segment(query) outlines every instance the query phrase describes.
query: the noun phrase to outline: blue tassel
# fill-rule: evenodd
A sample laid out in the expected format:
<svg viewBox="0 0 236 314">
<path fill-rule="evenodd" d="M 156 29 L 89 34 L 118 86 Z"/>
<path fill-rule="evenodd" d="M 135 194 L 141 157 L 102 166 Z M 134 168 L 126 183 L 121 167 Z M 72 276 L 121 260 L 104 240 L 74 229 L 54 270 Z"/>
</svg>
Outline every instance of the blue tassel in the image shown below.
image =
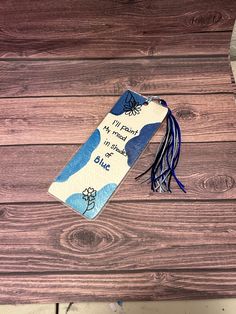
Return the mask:
<svg viewBox="0 0 236 314">
<path fill-rule="evenodd" d="M 166 132 L 159 146 L 155 159 L 153 163 L 146 171 L 139 175 L 136 179 L 137 179 L 148 173 L 150 170 L 150 178 L 144 181 L 149 180 L 151 184 L 151 188 L 153 191 L 164 192 L 172 192 L 170 186 L 172 177 L 173 177 L 181 190 L 186 193 L 185 187 L 177 177 L 175 170 L 177 166 L 179 160 L 181 148 L 181 131 L 178 123 L 174 116 L 168 107 L 168 112 L 166 118 Z M 167 103 L 163 100 L 158 98 L 158 102 L 163 106 L 167 107 Z M 147 102 L 149 102 L 157 97 L 149 97 Z"/>
</svg>

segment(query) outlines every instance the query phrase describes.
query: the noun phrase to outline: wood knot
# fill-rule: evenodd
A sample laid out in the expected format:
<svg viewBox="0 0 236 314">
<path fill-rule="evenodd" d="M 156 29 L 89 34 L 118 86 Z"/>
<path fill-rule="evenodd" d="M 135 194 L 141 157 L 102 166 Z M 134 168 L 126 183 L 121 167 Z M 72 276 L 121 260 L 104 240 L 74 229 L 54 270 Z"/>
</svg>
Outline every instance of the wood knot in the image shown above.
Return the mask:
<svg viewBox="0 0 236 314">
<path fill-rule="evenodd" d="M 150 46 L 147 51 L 146 55 L 149 56 L 153 56 L 157 55 L 157 50 L 155 46 Z"/>
<path fill-rule="evenodd" d="M 127 87 L 125 83 L 126 82 L 119 82 L 119 81 L 115 83 L 114 84 L 113 90 L 114 94 L 119 94 L 125 89 L 127 89 Z"/>
<path fill-rule="evenodd" d="M 98 246 L 102 240 L 100 236 L 92 230 L 86 229 L 82 229 L 84 230 L 75 230 L 70 233 L 68 238 L 72 246 L 81 247 L 90 247 L 90 248 Z"/>
<path fill-rule="evenodd" d="M 230 176 L 224 175 L 217 175 L 210 177 L 203 181 L 203 188 L 212 193 L 226 192 L 227 191 L 233 188 L 235 183 L 234 179 Z"/>
<path fill-rule="evenodd" d="M 78 229 L 73 228 L 72 230 L 68 230 L 61 235 L 61 239 L 60 241 L 62 245 L 74 250 L 82 252 L 94 252 L 109 251 L 114 247 L 122 245 L 121 243 L 124 240 L 120 233 L 113 228 L 106 228 L 105 226 L 97 225 L 92 227 L 92 226 L 88 224 L 78 228 Z"/>
<path fill-rule="evenodd" d="M 128 86 L 134 87 L 139 85 L 141 82 L 141 81 L 136 78 L 130 77 L 128 81 Z"/>
<path fill-rule="evenodd" d="M 0 209 L 0 218 L 4 218 L 6 213 L 6 210 L 4 209 Z"/>
<path fill-rule="evenodd" d="M 29 126 L 29 122 L 27 118 L 6 118 L 4 121 L 5 127 L 6 125 L 7 131 L 10 135 L 11 134 L 21 133 L 24 128 Z"/>
<path fill-rule="evenodd" d="M 178 109 L 175 113 L 175 114 L 177 118 L 177 119 L 182 120 L 194 120 L 197 116 L 197 114 L 190 108 L 182 108 Z"/>
<path fill-rule="evenodd" d="M 223 16 L 221 12 L 215 11 L 210 11 L 206 12 L 200 12 L 192 14 L 188 19 L 187 24 L 192 27 L 193 26 L 194 28 L 203 29 L 210 26 L 215 25 L 219 23 L 223 20 Z"/>
</svg>

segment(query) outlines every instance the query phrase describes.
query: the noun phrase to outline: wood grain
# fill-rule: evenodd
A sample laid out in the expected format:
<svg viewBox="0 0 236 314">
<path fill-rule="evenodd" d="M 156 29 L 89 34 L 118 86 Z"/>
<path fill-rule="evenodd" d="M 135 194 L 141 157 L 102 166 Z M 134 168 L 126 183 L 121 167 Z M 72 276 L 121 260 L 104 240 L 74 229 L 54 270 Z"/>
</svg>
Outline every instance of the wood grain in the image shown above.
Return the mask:
<svg viewBox="0 0 236 314">
<path fill-rule="evenodd" d="M 153 269 L 163 270 L 170 269 L 236 269 L 236 218 L 235 201 L 230 201 L 222 203 L 206 201 L 202 202 L 162 202 L 158 201 L 132 202 L 110 202 L 99 217 L 94 221 L 88 221 L 70 209 L 59 203 L 47 204 L 0 204 L 0 273 L 28 272 L 45 272 L 62 271 L 91 272 L 91 277 L 93 272 L 106 271 Z"/>
<path fill-rule="evenodd" d="M 84 34 L 83 38 L 78 37 L 74 38 L 64 38 L 62 41 L 60 33 L 56 34 L 54 38 L 47 34 L 40 39 L 30 38 L 21 38 L 21 32 L 15 29 L 8 29 L 9 25 L 7 25 L 5 30 L 0 35 L 1 48 L 0 51 L 0 57 L 6 59 L 22 59 L 26 58 L 37 59 L 47 59 L 70 58 L 76 59 L 83 58 L 109 58 L 118 57 L 122 58 L 129 57 L 171 56 L 206 56 L 228 55 L 231 35 L 231 32 L 211 32 L 179 34 L 174 33 L 159 35 L 161 34 L 148 34 L 143 37 L 138 34 L 131 34 L 125 30 L 121 30 L 121 32 L 116 34 L 112 33 L 108 30 L 99 35 L 95 34 L 91 31 Z M 36 36 L 36 31 L 31 35 Z M 58 31 L 55 28 L 55 33 Z"/>
<path fill-rule="evenodd" d="M 236 228 L 235 185 L 236 153 L 234 88 L 228 57 L 230 35 L 236 16 L 236 2 L 229 0 L 192 1 L 184 0 L 180 3 L 174 0 L 102 1 L 80 0 L 13 1 L 2 0 L 0 8 L 1 19 L 0 26 L 0 141 L 0 261 L 0 303 L 56 302 L 107 300 L 157 300 L 235 296 L 236 278 Z M 183 129 L 183 150 L 177 173 L 186 186 L 187 194 L 183 194 L 173 185 L 173 194 L 153 194 L 148 185 L 134 180 L 153 160 L 160 137 L 156 136 L 97 220 L 88 222 L 47 194 L 47 189 L 54 178 L 79 147 L 87 138 L 121 93 L 128 88 L 147 94 L 160 94 L 170 103 Z"/>
<path fill-rule="evenodd" d="M 1 284 L 1 303 L 12 303 L 12 286 L 14 286 L 14 303 L 28 303 L 30 298 L 31 303 L 38 302 L 42 303 L 58 301 L 63 302 L 94 301 L 94 299 L 104 301 L 125 300 L 123 301 L 144 300 L 173 300 L 184 299 L 215 298 L 223 296 L 227 297 L 231 297 L 235 295 L 236 276 L 235 272 L 160 272 L 154 272 L 106 274 L 86 274 L 82 275 L 78 274 L 51 274 L 47 275 L 41 274 L 19 276 L 21 275 L 10 275 L 0 276 Z"/>
<path fill-rule="evenodd" d="M 92 60 L 74 61 L 0 61 L 0 97 L 44 96 L 99 95 L 120 95 L 125 89 L 130 88 L 141 93 L 177 94 L 182 93 L 217 93 L 232 92 L 231 75 L 231 71 L 228 58 L 224 57 L 208 58 L 205 57 L 201 58 L 191 58 L 131 59 Z"/>
<path fill-rule="evenodd" d="M 63 57 L 104 57 L 162 55 L 217 54 L 228 54 L 229 38 L 236 15 L 236 4 L 230 0 L 223 1 L 218 0 L 202 1 L 193 4 L 191 0 L 181 1 L 181 5 L 173 0 L 166 1 L 162 0 L 157 2 L 149 0 L 133 1 L 113 1 L 105 0 L 97 2 L 91 1 L 61 1 L 49 0 L 40 2 L 25 0 L 19 2 L 3 0 L 1 4 L 0 13 L 2 17 L 0 38 L 1 42 L 0 57 L 44 57 L 48 58 Z"/>
<path fill-rule="evenodd" d="M 76 38 L 83 35 L 82 29 L 88 32 L 88 28 L 95 34 L 99 34 L 108 29 L 110 33 L 119 32 L 123 29 L 127 29 L 131 32 L 139 33 L 143 37 L 152 30 L 156 33 L 160 32 L 164 34 L 172 31 L 178 33 L 182 31 L 189 32 L 218 31 L 232 31 L 233 25 L 235 21 L 235 3 L 229 0 L 222 1 L 218 0 L 211 0 L 206 3 L 200 2 L 193 4 L 191 0 L 183 0 L 180 4 L 173 0 L 166 1 L 162 0 L 155 2 L 149 0 L 133 1 L 119 1 L 111 2 L 108 0 L 102 0 L 98 3 L 90 0 L 86 1 L 81 0 L 74 2 L 70 1 L 60 2 L 53 0 L 48 0 L 40 3 L 35 1 L 23 0 L 21 2 L 2 0 L 1 12 L 4 17 L 3 26 L 9 25 L 9 27 L 14 25 L 16 29 L 20 30 L 24 39 L 28 37 L 40 38 L 46 34 L 55 38 L 60 32 L 61 36 L 72 37 Z"/>
<path fill-rule="evenodd" d="M 45 144 L 84 143 L 96 127 L 109 111 L 119 97 L 98 97 L 34 98 L 10 98 L 0 99 L 0 118 L 1 122 L 0 127 L 0 145 Z M 211 95 L 163 95 L 162 98 L 166 99 L 177 118 L 181 126 L 183 142 L 214 142 L 231 140 L 236 142 L 236 108 L 234 99 L 234 95 L 226 94 L 215 94 Z M 153 142 L 159 141 L 163 133 L 160 129 L 151 141 Z"/>
<path fill-rule="evenodd" d="M 177 188 L 173 181 L 173 194 L 164 193 L 162 194 L 151 192 L 150 187 L 147 183 L 140 184 L 143 181 L 136 181 L 135 177 L 142 172 L 150 165 L 154 158 L 157 148 L 157 144 L 151 144 L 140 158 L 135 166 L 128 175 L 113 198 L 117 200 L 132 200 L 169 199 L 173 200 L 182 199 L 230 199 L 235 198 L 235 151 L 236 147 L 235 142 L 222 142 L 218 143 L 205 143 L 183 144 L 181 159 L 178 168 L 177 173 L 187 188 L 187 193 L 185 194 Z M 35 146 L 12 146 L 0 148 L 1 164 L 0 202 L 31 202 L 54 201 L 53 197 L 47 194 L 48 187 L 52 181 L 58 174 L 72 156 L 78 150 L 78 145 L 47 145 L 45 146 L 37 145 Z"/>
</svg>

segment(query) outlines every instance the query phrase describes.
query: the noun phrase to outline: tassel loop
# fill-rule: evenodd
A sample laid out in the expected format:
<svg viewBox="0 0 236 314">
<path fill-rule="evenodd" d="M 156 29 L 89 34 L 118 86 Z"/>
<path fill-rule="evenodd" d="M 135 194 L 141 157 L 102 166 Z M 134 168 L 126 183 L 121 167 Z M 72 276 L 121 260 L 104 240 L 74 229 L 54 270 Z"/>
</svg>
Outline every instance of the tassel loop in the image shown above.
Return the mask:
<svg viewBox="0 0 236 314">
<path fill-rule="evenodd" d="M 153 100 L 157 99 L 160 104 L 168 108 L 168 112 L 166 118 L 166 132 L 158 148 L 155 159 L 153 163 L 146 171 L 139 175 L 136 179 L 138 179 L 146 174 L 150 171 L 150 176 L 149 180 L 153 191 L 164 192 L 172 192 L 170 186 L 172 177 L 173 177 L 181 190 L 186 193 L 185 187 L 178 178 L 175 172 L 179 159 L 180 155 L 181 147 L 181 131 L 178 123 L 172 112 L 168 107 L 166 102 L 162 99 L 157 96 L 148 97 L 148 103 Z"/>
</svg>

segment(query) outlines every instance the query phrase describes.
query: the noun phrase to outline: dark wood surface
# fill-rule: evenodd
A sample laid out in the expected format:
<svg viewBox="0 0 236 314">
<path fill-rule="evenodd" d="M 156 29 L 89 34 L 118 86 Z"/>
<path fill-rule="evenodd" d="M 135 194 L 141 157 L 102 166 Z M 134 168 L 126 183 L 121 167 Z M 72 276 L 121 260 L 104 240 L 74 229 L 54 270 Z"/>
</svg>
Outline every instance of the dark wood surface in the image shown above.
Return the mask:
<svg viewBox="0 0 236 314">
<path fill-rule="evenodd" d="M 187 58 L 157 58 L 145 59 L 141 58 L 125 59 L 95 60 L 57 61 L 5 61 L 0 64 L 0 92 L 2 97 L 57 96 L 67 96 L 74 95 L 79 96 L 112 95 L 120 95 L 125 89 L 130 88 L 144 94 L 153 94 L 158 92 L 159 94 L 198 93 L 202 94 L 209 93 L 228 93 L 232 92 L 231 79 L 229 75 L 230 71 L 230 66 L 228 56 L 211 58 L 207 57 L 197 58 L 198 57 Z"/>
<path fill-rule="evenodd" d="M 0 303 L 61 302 L 88 300 L 149 300 L 236 297 L 236 208 L 235 204 L 236 134 L 235 130 L 236 114 L 233 79 L 228 58 L 231 34 L 236 14 L 236 2 L 231 0 L 221 1 L 160 0 L 122 1 L 83 1 L 28 1 L 2 0 L 0 7 L 0 124 L 0 276 L 1 284 Z M 173 194 L 156 194 L 151 192 L 148 186 L 133 179 L 152 161 L 163 130 L 154 136 L 149 146 L 97 220 L 88 222 L 47 194 L 48 185 L 101 120 L 120 94 L 129 87 L 146 95 L 151 94 L 160 95 L 167 100 L 179 120 L 183 133 L 183 149 L 177 173 L 187 187 L 187 194 L 182 193 L 173 185 Z"/>
<path fill-rule="evenodd" d="M 236 245 L 235 230 L 236 226 L 234 204 L 231 200 L 223 202 L 219 208 L 217 201 L 198 201 L 194 202 L 178 201 L 169 202 L 144 200 L 138 204 L 138 211 L 136 202 L 112 200 L 106 207 L 102 215 L 104 219 L 98 219 L 93 222 L 79 219 L 76 213 L 71 210 L 65 211 L 65 207 L 58 203 L 27 203 L 0 205 L 0 216 L 5 219 L 0 225 L 1 234 L 0 254 L 1 258 L 0 271 L 13 274 L 17 272 L 27 273 L 44 272 L 91 272 L 102 272 L 143 271 L 152 269 L 161 271 L 190 270 L 196 269 L 203 270 L 230 270 L 236 267 Z"/>
<path fill-rule="evenodd" d="M 119 57 L 142 56 L 140 57 L 167 55 L 208 55 L 228 54 L 230 37 L 235 17 L 235 5 L 233 0 L 219 0 L 199 1 L 195 3 L 191 0 L 183 0 L 179 2 L 172 0 L 145 1 L 129 0 L 114 1 L 104 0 L 95 2 L 91 0 L 67 1 L 57 1 L 53 0 L 41 1 L 31 1 L 27 0 L 17 1 L 2 0 L 0 11 L 2 21 L 0 37 L 1 41 L 1 50 L 0 55 L 5 58 L 20 58 L 24 57 L 39 58 L 62 58 L 69 57 L 76 58 Z"/>
</svg>

